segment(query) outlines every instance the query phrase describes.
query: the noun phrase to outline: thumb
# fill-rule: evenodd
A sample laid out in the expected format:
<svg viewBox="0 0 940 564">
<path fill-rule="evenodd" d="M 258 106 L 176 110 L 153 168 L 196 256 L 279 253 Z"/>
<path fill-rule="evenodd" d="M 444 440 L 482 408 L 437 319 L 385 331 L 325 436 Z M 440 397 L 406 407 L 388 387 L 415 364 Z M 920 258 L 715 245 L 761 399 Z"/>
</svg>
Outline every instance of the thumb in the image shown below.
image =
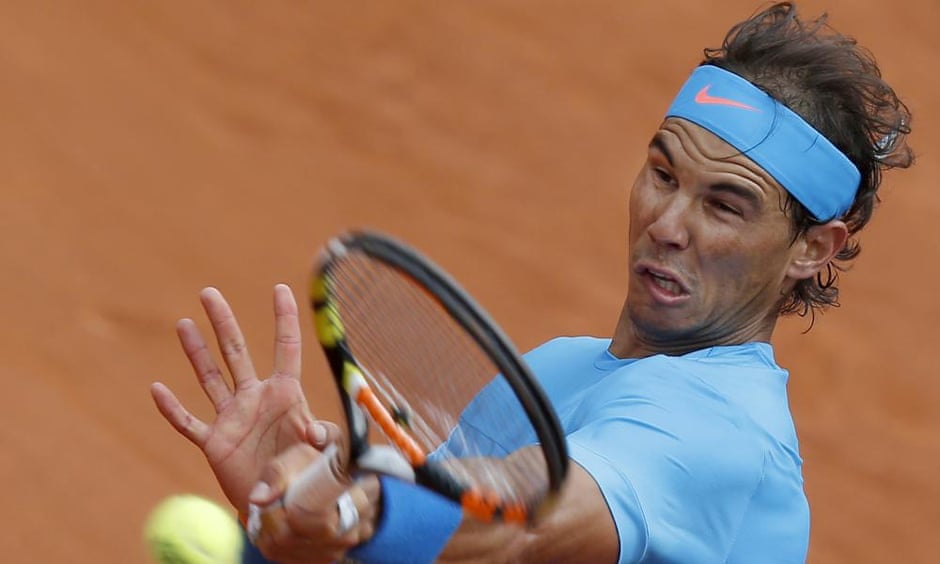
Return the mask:
<svg viewBox="0 0 940 564">
<path fill-rule="evenodd" d="M 328 421 L 316 420 L 309 423 L 305 430 L 306 439 L 309 444 L 321 451 L 329 444 L 339 442 L 342 437 L 342 432 L 338 425 Z"/>
</svg>

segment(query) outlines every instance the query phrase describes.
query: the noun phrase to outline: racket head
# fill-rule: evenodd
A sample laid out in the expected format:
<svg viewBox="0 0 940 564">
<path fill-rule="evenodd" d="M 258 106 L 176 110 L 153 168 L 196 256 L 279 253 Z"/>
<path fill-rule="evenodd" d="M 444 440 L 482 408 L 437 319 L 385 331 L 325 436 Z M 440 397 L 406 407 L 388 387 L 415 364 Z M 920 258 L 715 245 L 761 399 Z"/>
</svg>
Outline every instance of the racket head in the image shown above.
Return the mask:
<svg viewBox="0 0 940 564">
<path fill-rule="evenodd" d="M 317 334 L 341 394 L 350 433 L 350 452 L 353 462 L 364 456 L 374 441 L 386 442 L 398 449 L 414 470 L 416 482 L 460 503 L 466 512 L 477 519 L 532 523 L 551 505 L 567 476 L 568 460 L 563 431 L 554 410 L 531 372 L 505 335 L 475 301 L 444 271 L 406 244 L 374 231 L 352 231 L 331 239 L 320 254 L 312 276 L 311 296 Z M 369 432 L 370 423 L 382 433 Z"/>
</svg>

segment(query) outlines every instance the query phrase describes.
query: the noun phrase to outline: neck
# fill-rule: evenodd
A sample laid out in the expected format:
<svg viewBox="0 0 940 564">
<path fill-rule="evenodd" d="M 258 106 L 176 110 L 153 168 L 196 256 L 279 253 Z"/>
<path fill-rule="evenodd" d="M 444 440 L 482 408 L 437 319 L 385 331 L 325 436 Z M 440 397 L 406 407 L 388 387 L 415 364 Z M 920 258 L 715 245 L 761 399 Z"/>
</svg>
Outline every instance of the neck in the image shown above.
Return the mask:
<svg viewBox="0 0 940 564">
<path fill-rule="evenodd" d="M 631 319 L 624 305 L 609 348 L 610 353 L 619 358 L 642 358 L 659 354 L 676 356 L 716 346 L 731 346 L 754 342 L 770 342 L 778 316 L 774 314 L 745 325 L 733 328 L 715 327 L 703 327 L 684 333 L 677 332 L 656 334 L 641 330 Z"/>
</svg>

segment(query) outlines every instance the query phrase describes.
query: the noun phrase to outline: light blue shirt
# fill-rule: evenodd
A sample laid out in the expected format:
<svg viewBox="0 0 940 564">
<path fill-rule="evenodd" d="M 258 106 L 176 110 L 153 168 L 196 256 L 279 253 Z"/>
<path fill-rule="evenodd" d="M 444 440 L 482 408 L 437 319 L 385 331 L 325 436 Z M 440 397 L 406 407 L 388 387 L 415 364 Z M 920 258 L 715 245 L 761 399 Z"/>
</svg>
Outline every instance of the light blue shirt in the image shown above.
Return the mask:
<svg viewBox="0 0 940 564">
<path fill-rule="evenodd" d="M 553 339 L 525 356 L 558 414 L 567 438 L 570 458 L 592 476 L 606 500 L 620 537 L 620 562 L 735 563 L 789 563 L 805 561 L 809 534 L 809 509 L 804 493 L 797 439 L 789 409 L 786 387 L 788 374 L 775 363 L 771 345 L 762 343 L 710 348 L 680 356 L 659 355 L 640 359 L 617 359 L 608 352 L 609 340 L 584 337 Z M 462 415 L 460 428 L 472 427 L 492 442 L 491 454 L 502 455 L 535 441 L 530 430 L 505 425 L 488 429 L 483 414 L 504 398 L 507 390 L 491 386 L 480 393 Z"/>
</svg>

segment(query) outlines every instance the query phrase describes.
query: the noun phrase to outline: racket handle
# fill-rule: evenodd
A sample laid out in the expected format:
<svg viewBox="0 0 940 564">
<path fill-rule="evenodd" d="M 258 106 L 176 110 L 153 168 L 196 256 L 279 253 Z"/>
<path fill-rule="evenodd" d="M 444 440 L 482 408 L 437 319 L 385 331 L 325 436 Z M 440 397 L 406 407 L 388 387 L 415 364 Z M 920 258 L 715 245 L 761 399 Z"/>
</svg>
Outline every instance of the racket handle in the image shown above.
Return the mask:
<svg viewBox="0 0 940 564">
<path fill-rule="evenodd" d="M 326 509 L 332 503 L 348 488 L 349 484 L 340 467 L 338 446 L 332 442 L 322 452 L 320 456 L 300 472 L 295 479 L 290 482 L 281 501 L 264 508 L 250 503 L 246 531 L 251 542 L 255 543 L 264 529 L 276 529 L 286 527 L 285 507 L 296 505 L 311 511 Z"/>
<path fill-rule="evenodd" d="M 299 505 L 305 509 L 316 510 L 335 500 L 349 487 L 349 479 L 345 478 L 342 471 L 339 467 L 339 449 L 335 443 L 331 443 L 324 449 L 319 457 L 305 468 L 287 487 L 283 501 L 286 506 Z"/>
</svg>

